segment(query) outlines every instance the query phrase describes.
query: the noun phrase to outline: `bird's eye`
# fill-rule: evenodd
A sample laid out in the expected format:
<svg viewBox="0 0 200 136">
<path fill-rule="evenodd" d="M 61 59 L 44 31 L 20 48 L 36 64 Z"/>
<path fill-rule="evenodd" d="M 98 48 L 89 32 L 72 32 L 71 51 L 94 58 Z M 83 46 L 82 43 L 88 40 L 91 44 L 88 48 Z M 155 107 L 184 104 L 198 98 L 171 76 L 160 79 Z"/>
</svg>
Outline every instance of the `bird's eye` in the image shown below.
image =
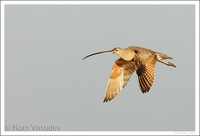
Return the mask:
<svg viewBox="0 0 200 136">
<path fill-rule="evenodd" d="M 119 48 L 114 48 L 113 51 L 117 52 L 118 50 L 119 52 Z"/>
</svg>

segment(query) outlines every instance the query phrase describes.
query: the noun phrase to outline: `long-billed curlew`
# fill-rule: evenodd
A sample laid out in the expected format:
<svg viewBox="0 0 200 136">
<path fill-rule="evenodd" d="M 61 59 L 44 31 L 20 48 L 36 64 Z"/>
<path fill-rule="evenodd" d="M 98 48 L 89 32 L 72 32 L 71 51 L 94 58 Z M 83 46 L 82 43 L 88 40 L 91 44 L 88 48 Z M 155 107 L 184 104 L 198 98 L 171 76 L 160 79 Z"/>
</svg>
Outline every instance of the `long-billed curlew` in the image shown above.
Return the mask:
<svg viewBox="0 0 200 136">
<path fill-rule="evenodd" d="M 100 52 L 92 54 L 89 55 L 83 58 L 84 59 L 93 55 L 101 54 L 106 53 L 112 53 L 118 55 L 120 58 L 116 60 L 113 66 L 112 70 L 108 83 L 106 92 L 105 97 L 103 102 L 106 102 L 111 100 L 122 90 L 129 80 L 135 69 L 138 76 L 139 85 L 142 92 L 143 93 L 149 92 L 150 88 L 152 85 L 154 80 L 155 72 L 154 67 L 156 63 L 156 61 L 158 61 L 167 65 L 170 66 L 176 67 L 175 65 L 169 62 L 165 62 L 161 60 L 164 59 L 172 59 L 172 58 L 164 54 L 144 48 L 135 46 L 131 46 L 123 49 L 119 48 L 114 48 L 113 50 Z"/>
</svg>

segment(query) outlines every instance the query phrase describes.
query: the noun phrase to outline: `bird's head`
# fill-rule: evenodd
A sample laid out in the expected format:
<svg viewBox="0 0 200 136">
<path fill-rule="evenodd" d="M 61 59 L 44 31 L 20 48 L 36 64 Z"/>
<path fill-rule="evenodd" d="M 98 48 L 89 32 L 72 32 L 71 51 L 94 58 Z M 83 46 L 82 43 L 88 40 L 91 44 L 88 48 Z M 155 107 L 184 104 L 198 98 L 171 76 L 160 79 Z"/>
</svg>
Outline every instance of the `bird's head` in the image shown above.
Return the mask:
<svg viewBox="0 0 200 136">
<path fill-rule="evenodd" d="M 118 55 L 118 57 L 121 53 L 123 49 L 117 47 L 113 49 L 112 52 L 114 54 Z"/>
<path fill-rule="evenodd" d="M 108 53 L 112 53 L 116 55 L 117 55 L 123 59 L 128 61 L 132 60 L 135 55 L 135 52 L 131 51 L 132 50 L 128 50 L 128 48 L 122 49 L 117 47 L 113 49 L 114 50 L 100 52 L 94 53 L 87 56 L 83 58 L 83 60 L 91 56 L 99 54 Z"/>
</svg>

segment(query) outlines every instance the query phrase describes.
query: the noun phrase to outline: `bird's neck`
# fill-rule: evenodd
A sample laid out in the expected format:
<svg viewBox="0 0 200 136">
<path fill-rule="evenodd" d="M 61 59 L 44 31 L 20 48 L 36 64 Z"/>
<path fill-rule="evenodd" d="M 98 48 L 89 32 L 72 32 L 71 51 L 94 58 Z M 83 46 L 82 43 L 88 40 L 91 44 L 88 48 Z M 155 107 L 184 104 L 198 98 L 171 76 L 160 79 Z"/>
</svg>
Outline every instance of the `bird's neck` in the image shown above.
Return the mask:
<svg viewBox="0 0 200 136">
<path fill-rule="evenodd" d="M 135 52 L 128 50 L 126 50 L 118 56 L 122 57 L 121 58 L 127 61 L 131 61 L 134 57 L 135 56 Z"/>
</svg>

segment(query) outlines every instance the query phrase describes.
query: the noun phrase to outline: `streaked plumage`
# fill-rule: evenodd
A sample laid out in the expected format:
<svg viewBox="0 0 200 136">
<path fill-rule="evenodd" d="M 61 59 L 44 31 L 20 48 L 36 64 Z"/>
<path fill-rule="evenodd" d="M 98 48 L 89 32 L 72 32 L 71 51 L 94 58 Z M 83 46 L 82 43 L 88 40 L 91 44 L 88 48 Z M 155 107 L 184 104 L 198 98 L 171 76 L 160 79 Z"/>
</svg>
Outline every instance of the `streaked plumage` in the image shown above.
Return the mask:
<svg viewBox="0 0 200 136">
<path fill-rule="evenodd" d="M 87 56 L 84 59 L 90 56 L 98 54 L 107 53 L 113 53 L 121 57 L 117 60 L 115 62 L 113 66 L 112 70 L 108 83 L 106 92 L 105 97 L 103 102 L 106 102 L 112 100 L 125 86 L 128 82 L 135 69 L 138 76 L 139 85 L 142 92 L 144 93 L 149 92 L 150 89 L 153 83 L 155 75 L 154 67 L 156 63 L 156 61 L 158 61 L 167 65 L 176 67 L 175 65 L 169 62 L 165 62 L 161 60 L 164 59 L 172 59 L 172 58 L 164 54 L 147 49 L 140 47 L 135 46 L 131 46 L 129 47 L 124 49 L 118 48 L 114 48 L 113 50 L 109 51 L 95 53 Z"/>
</svg>

